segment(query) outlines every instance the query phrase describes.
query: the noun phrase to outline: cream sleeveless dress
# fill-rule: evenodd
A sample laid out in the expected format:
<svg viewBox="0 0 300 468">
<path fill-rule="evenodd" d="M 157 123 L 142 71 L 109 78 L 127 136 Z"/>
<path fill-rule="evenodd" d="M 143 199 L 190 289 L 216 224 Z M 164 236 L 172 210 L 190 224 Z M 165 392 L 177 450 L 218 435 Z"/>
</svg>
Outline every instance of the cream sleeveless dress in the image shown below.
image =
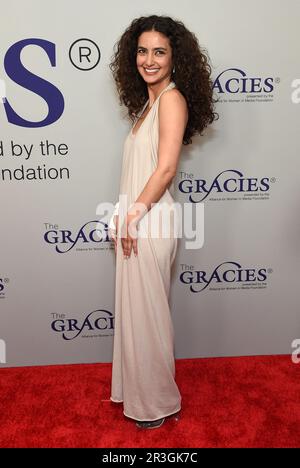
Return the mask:
<svg viewBox="0 0 300 468">
<path fill-rule="evenodd" d="M 160 229 L 160 235 L 155 237 L 149 229 L 148 215 L 162 202 L 171 208 L 173 203 L 174 186 L 172 182 L 157 204 L 146 213 L 139 223 L 150 234 L 137 240 L 138 254 L 136 258 L 132 249 L 129 259 L 124 259 L 120 236 L 117 240 L 115 296 L 115 319 L 111 391 L 110 399 L 114 402 L 123 402 L 123 412 L 125 416 L 141 421 L 149 421 L 173 414 L 181 409 L 181 396 L 175 380 L 174 341 L 174 333 L 168 300 L 170 287 L 171 269 L 177 250 L 177 237 L 162 237 Z M 176 86 L 172 80 L 161 92 L 135 134 L 130 131 L 125 141 L 119 195 L 128 195 L 128 206 L 136 201 L 150 177 L 157 167 L 158 159 L 158 144 L 159 132 L 158 109 L 161 94 Z M 133 127 L 146 108 L 148 100 L 134 123 Z"/>
</svg>

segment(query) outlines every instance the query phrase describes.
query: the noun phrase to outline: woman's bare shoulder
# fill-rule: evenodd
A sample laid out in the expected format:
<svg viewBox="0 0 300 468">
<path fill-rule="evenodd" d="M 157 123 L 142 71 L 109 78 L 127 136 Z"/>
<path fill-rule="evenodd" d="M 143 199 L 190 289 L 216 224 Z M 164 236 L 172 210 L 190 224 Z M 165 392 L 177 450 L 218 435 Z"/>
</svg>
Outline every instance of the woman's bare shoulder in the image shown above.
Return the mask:
<svg viewBox="0 0 300 468">
<path fill-rule="evenodd" d="M 188 108 L 186 99 L 180 91 L 175 87 L 166 91 L 160 96 L 161 104 L 160 102 L 161 112 L 165 112 L 169 114 L 174 112 L 177 113 L 181 113 L 185 114 L 187 119 L 188 112 Z"/>
</svg>

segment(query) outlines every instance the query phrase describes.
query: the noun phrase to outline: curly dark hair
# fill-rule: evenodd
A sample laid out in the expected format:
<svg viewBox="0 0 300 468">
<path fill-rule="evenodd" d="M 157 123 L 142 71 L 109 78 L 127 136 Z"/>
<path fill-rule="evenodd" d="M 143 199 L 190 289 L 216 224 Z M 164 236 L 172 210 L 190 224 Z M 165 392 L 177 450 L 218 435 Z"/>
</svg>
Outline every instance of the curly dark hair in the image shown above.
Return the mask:
<svg viewBox="0 0 300 468">
<path fill-rule="evenodd" d="M 191 137 L 198 133 L 202 136 L 204 128 L 219 118 L 219 114 L 214 111 L 214 103 L 218 101 L 213 98 L 213 84 L 211 78 L 211 68 L 207 51 L 199 45 L 197 37 L 185 27 L 183 23 L 166 16 L 149 15 L 137 18 L 133 20 L 114 47 L 114 52 L 109 67 L 113 74 L 120 100 L 120 105 L 124 104 L 128 109 L 128 116 L 133 121 L 140 110 L 148 99 L 147 85 L 139 73 L 136 66 L 136 55 L 139 36 L 144 32 L 153 30 L 165 35 L 169 40 L 172 51 L 173 68 L 175 65 L 175 73 L 172 74 L 172 78 L 177 88 L 185 98 L 187 103 L 189 116 L 182 143 L 186 145 L 193 143 Z"/>
</svg>

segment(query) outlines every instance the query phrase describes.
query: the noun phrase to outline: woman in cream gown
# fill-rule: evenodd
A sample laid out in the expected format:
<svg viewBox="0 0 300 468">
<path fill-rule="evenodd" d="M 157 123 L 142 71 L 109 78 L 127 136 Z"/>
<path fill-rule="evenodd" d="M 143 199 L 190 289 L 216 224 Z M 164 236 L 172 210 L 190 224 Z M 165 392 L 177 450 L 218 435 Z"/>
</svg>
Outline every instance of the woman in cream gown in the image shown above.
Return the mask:
<svg viewBox="0 0 300 468">
<path fill-rule="evenodd" d="M 170 291 L 171 269 L 177 250 L 177 240 L 174 226 L 167 215 L 162 221 L 168 224 L 172 231 L 168 237 L 163 237 L 161 229 L 158 236 L 152 237 L 152 229 L 158 226 L 154 220 L 156 212 L 162 202 L 172 214 L 174 200 L 172 195 L 174 191 L 173 181 L 159 201 L 140 221 L 138 231 L 146 233 L 144 237 L 137 237 L 138 255 L 131 255 L 128 259 L 124 258 L 120 236 L 117 237 L 115 299 L 115 323 L 111 394 L 110 399 L 114 402 L 123 402 L 124 414 L 138 421 L 158 421 L 181 410 L 181 396 L 175 380 L 174 341 L 174 333 L 168 300 Z M 161 94 L 175 87 L 175 82 L 171 81 L 161 92 L 154 102 L 149 112 L 135 134 L 132 128 L 125 139 L 119 196 L 126 195 L 128 205 L 132 205 L 142 191 L 147 181 L 158 165 L 158 141 L 159 133 L 158 111 Z M 110 224 L 111 233 L 115 232 L 114 215 L 120 212 L 120 198 Z M 142 110 L 140 116 L 148 104 L 148 100 Z"/>
</svg>

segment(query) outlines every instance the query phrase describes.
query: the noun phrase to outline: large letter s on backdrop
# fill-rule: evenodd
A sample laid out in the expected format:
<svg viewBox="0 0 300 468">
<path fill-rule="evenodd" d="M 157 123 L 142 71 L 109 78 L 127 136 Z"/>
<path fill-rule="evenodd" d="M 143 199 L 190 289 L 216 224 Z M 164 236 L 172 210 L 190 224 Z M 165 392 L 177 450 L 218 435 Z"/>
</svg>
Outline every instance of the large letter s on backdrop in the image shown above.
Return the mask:
<svg viewBox="0 0 300 468">
<path fill-rule="evenodd" d="M 7 99 L 4 103 L 6 114 L 9 122 L 15 125 L 26 127 L 41 127 L 49 125 L 58 120 L 62 114 L 64 109 L 64 99 L 62 94 L 59 89 L 49 82 L 35 75 L 26 69 L 21 62 L 20 57 L 23 48 L 28 45 L 37 45 L 45 50 L 52 66 L 56 66 L 55 51 L 55 44 L 46 40 L 32 38 L 19 41 L 11 46 L 6 53 L 4 60 L 4 67 L 7 74 L 14 82 L 42 97 L 47 103 L 49 111 L 47 116 L 44 120 L 37 122 L 28 121 L 19 116 L 10 105 Z"/>
</svg>

